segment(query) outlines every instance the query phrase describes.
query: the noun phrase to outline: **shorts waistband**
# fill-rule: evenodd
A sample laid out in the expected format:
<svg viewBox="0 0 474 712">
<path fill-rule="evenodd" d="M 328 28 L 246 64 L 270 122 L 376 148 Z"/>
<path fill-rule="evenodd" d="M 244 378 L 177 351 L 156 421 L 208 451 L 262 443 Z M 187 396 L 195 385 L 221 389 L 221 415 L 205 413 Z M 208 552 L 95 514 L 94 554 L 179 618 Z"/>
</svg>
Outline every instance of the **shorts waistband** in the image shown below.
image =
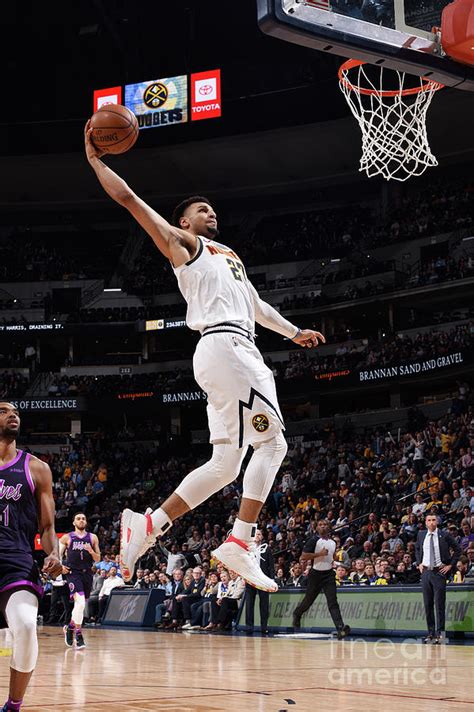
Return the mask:
<svg viewBox="0 0 474 712">
<path fill-rule="evenodd" d="M 246 329 L 238 324 L 230 322 L 222 322 L 205 328 L 200 335 L 203 337 L 210 334 L 219 333 L 234 333 L 243 336 L 253 343 L 255 340 L 255 334 Z"/>
</svg>

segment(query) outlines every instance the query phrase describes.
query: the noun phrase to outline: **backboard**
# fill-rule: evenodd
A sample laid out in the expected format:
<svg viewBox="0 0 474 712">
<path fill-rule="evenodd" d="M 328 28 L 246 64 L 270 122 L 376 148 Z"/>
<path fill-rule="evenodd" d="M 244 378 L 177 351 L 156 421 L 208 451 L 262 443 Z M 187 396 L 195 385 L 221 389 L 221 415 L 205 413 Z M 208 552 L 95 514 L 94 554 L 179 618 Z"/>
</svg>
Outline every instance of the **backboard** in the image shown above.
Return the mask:
<svg viewBox="0 0 474 712">
<path fill-rule="evenodd" d="M 446 55 L 441 46 L 440 35 L 434 28 L 440 28 L 442 11 L 452 0 L 257 0 L 259 27 L 267 34 L 287 41 L 345 57 L 357 59 L 420 76 L 425 76 L 434 81 L 456 88 L 474 90 L 474 67 L 454 61 Z"/>
</svg>

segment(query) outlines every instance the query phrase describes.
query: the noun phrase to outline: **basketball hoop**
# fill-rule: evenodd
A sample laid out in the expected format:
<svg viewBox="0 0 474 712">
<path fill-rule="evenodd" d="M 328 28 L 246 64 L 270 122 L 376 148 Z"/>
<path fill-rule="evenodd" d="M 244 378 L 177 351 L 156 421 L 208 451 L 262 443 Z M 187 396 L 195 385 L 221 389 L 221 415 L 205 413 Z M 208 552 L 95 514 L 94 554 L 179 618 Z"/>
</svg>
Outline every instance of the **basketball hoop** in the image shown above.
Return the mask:
<svg viewBox="0 0 474 712">
<path fill-rule="evenodd" d="M 382 175 L 388 180 L 392 179 L 404 181 L 413 176 L 419 176 L 429 167 L 438 165 L 438 161 L 432 153 L 429 145 L 426 128 L 426 116 L 434 94 L 444 86 L 425 77 L 416 77 L 401 71 L 389 69 L 376 65 L 368 65 L 363 61 L 351 59 L 343 63 L 339 70 L 339 84 L 352 112 L 359 124 L 362 134 L 362 154 L 359 171 L 365 171 L 368 177 Z"/>
</svg>

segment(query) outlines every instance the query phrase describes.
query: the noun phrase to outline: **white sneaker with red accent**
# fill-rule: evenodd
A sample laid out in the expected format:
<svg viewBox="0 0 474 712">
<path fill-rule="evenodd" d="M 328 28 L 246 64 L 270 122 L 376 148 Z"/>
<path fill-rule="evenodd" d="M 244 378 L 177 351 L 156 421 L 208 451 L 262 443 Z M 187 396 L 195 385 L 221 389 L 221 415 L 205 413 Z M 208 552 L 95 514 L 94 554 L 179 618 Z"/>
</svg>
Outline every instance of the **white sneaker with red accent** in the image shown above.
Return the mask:
<svg viewBox="0 0 474 712">
<path fill-rule="evenodd" d="M 249 544 L 235 537 L 231 534 L 216 550 L 212 551 L 212 556 L 219 561 L 227 568 L 234 571 L 242 577 L 248 583 L 258 589 L 270 592 L 274 592 L 278 590 L 278 585 L 270 578 L 263 573 L 259 565 L 257 558 L 257 546 L 254 544 Z"/>
<path fill-rule="evenodd" d="M 120 545 L 120 564 L 122 576 L 125 582 L 129 582 L 133 578 L 136 562 L 142 556 L 154 545 L 157 535 L 153 533 L 153 526 L 150 514 L 148 513 L 144 515 L 133 511 L 129 509 L 125 509 L 122 513 L 121 520 Z"/>
</svg>

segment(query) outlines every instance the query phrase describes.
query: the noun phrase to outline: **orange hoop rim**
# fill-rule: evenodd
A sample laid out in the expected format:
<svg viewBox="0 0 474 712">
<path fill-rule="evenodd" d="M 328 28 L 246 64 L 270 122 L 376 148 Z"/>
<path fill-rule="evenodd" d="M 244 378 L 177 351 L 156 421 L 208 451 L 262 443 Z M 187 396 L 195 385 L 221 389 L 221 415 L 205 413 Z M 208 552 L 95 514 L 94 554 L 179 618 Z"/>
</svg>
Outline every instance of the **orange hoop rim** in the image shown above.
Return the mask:
<svg viewBox="0 0 474 712">
<path fill-rule="evenodd" d="M 418 94 L 425 91 L 432 90 L 436 91 L 446 86 L 421 75 L 421 79 L 425 82 L 415 87 L 398 90 L 381 90 L 359 87 L 352 84 L 346 76 L 347 72 L 354 68 L 368 64 L 367 62 L 355 59 L 349 59 L 340 66 L 338 73 L 339 80 L 345 87 L 352 91 L 368 96 L 372 95 L 382 97 L 408 96 Z"/>
</svg>

